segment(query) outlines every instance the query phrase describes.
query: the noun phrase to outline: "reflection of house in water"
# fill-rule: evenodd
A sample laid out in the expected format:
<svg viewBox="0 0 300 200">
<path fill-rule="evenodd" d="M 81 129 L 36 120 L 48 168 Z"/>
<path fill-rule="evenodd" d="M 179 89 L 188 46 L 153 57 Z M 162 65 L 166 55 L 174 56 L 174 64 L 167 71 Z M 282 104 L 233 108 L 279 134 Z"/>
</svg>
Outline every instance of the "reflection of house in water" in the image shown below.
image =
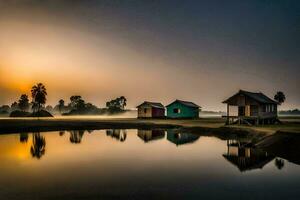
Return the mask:
<svg viewBox="0 0 300 200">
<path fill-rule="evenodd" d="M 76 144 L 77 144 L 81 143 L 83 135 L 84 135 L 84 130 L 73 130 L 75 131 L 70 131 L 70 142 Z"/>
<path fill-rule="evenodd" d="M 274 156 L 269 155 L 265 152 L 257 148 L 255 148 L 250 144 L 245 142 L 241 142 L 234 140 L 228 140 L 227 143 L 227 153 L 223 154 L 224 158 L 234 165 L 238 167 L 238 168 L 241 172 L 249 170 L 257 169 L 261 169 L 268 163 L 275 158 L 274 157 Z"/>
<path fill-rule="evenodd" d="M 124 142 L 126 140 L 127 134 L 126 130 L 114 129 L 108 129 L 110 130 L 106 130 L 106 135 L 116 139 L 119 141 Z"/>
<path fill-rule="evenodd" d="M 162 139 L 165 137 L 165 131 L 163 130 L 138 130 L 138 137 L 142 139 L 145 142 L 150 142 L 148 141 Z"/>
<path fill-rule="evenodd" d="M 192 143 L 199 139 L 200 136 L 195 134 L 187 133 L 177 132 L 173 130 L 168 130 L 167 133 L 167 140 L 168 140 L 173 143 L 177 145 L 187 144 L 188 143 Z"/>
</svg>

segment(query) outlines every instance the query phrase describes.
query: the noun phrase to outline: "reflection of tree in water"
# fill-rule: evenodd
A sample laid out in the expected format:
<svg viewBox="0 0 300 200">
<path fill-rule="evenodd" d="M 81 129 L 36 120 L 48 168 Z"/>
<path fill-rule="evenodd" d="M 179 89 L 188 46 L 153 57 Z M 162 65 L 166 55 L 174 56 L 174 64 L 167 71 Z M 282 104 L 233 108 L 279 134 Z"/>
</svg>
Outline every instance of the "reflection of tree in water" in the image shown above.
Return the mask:
<svg viewBox="0 0 300 200">
<path fill-rule="evenodd" d="M 28 133 L 20 133 L 20 138 L 19 139 L 21 143 L 27 143 L 28 139 Z"/>
<path fill-rule="evenodd" d="M 77 131 L 70 131 L 70 142 L 76 144 L 82 143 L 81 142 L 82 138 L 84 134 L 84 130 L 79 130 Z"/>
<path fill-rule="evenodd" d="M 284 160 L 279 158 L 276 158 L 275 161 L 275 165 L 280 171 L 284 166 Z"/>
<path fill-rule="evenodd" d="M 126 130 L 114 129 L 109 129 L 111 130 L 106 130 L 106 135 L 116 139 L 122 142 L 124 142 L 125 141 L 127 137 L 127 133 Z"/>
<path fill-rule="evenodd" d="M 40 159 L 45 153 L 45 148 L 46 144 L 45 137 L 44 137 L 38 133 L 33 133 L 32 144 L 31 149 L 30 153 L 31 152 L 32 157 L 37 157 L 35 158 Z"/>
<path fill-rule="evenodd" d="M 63 136 L 65 133 L 65 131 L 59 131 L 59 136 Z"/>
</svg>

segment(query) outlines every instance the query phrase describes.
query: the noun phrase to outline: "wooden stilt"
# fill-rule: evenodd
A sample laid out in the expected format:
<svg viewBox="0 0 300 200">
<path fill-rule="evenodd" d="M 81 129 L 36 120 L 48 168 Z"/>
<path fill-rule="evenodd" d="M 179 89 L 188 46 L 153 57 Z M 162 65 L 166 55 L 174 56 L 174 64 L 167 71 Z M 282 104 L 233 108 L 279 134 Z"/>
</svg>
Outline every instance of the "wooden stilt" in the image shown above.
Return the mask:
<svg viewBox="0 0 300 200">
<path fill-rule="evenodd" d="M 230 124 L 229 117 L 229 104 L 227 104 L 227 117 L 226 124 L 229 125 Z"/>
</svg>

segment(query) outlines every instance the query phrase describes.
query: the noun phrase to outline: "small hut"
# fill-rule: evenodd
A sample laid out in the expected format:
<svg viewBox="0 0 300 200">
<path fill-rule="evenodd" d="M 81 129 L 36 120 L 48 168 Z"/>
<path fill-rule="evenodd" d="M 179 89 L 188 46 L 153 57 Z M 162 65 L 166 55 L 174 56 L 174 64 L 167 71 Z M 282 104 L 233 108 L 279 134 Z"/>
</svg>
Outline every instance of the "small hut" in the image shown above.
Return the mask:
<svg viewBox="0 0 300 200">
<path fill-rule="evenodd" d="M 263 124 L 267 123 L 269 124 L 274 123 L 278 121 L 277 111 L 277 107 L 278 103 L 265 95 L 261 92 L 257 93 L 241 90 L 235 94 L 223 102 L 223 103 L 227 104 L 227 119 L 226 123 L 228 124 L 237 123 L 241 124 L 242 123 L 250 125 L 257 124 Z M 232 115 L 230 108 L 235 107 L 237 108 L 237 115 Z"/>
<path fill-rule="evenodd" d="M 170 118 L 190 118 L 190 119 L 199 117 L 199 112 L 201 107 L 196 104 L 192 102 L 179 100 L 176 100 L 170 104 L 166 106 L 167 110 L 167 117 Z"/>
<path fill-rule="evenodd" d="M 154 102 L 150 102 L 146 101 L 144 102 L 138 106 L 137 105 L 138 113 L 138 118 L 164 118 L 165 116 L 165 107 L 160 103 Z"/>
</svg>

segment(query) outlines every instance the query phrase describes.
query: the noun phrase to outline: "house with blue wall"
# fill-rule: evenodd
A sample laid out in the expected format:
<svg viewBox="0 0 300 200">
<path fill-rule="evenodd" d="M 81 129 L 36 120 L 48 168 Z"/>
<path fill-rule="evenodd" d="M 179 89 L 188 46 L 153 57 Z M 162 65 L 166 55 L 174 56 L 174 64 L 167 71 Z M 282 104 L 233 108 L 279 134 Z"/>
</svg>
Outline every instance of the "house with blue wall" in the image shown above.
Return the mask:
<svg viewBox="0 0 300 200">
<path fill-rule="evenodd" d="M 170 118 L 198 118 L 199 116 L 199 112 L 201 108 L 201 107 L 196 104 L 192 102 L 179 100 L 176 100 L 170 104 L 166 106 L 167 110 L 167 117 Z"/>
</svg>

